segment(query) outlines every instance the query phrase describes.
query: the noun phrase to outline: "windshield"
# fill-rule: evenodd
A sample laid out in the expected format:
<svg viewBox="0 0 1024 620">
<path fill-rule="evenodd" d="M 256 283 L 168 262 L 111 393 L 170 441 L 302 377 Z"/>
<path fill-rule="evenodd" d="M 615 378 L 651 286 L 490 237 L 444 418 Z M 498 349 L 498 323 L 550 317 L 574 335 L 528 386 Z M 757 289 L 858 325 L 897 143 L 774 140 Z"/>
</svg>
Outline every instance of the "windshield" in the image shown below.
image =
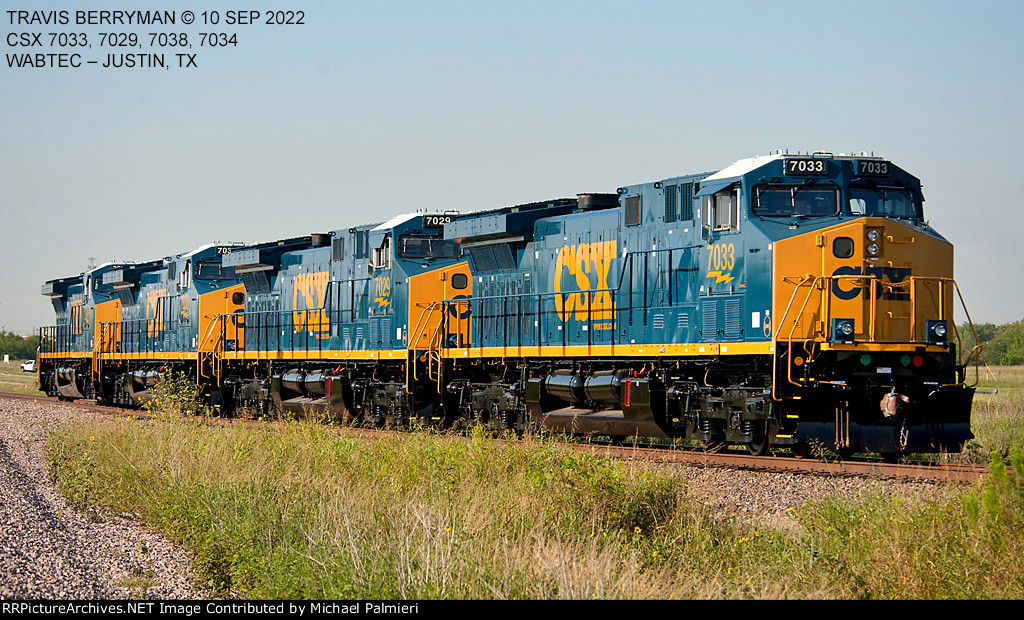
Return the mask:
<svg viewBox="0 0 1024 620">
<path fill-rule="evenodd" d="M 200 261 L 197 265 L 195 279 L 200 280 L 208 281 L 211 280 L 232 280 L 236 278 L 234 267 L 222 267 L 221 263 L 218 259 L 217 261 Z"/>
<path fill-rule="evenodd" d="M 917 206 L 910 191 L 904 189 L 890 188 L 851 188 L 849 192 L 849 203 L 851 213 L 858 215 L 876 216 L 898 218 L 920 218 Z"/>
<path fill-rule="evenodd" d="M 816 187 L 771 187 L 759 189 L 757 193 L 757 203 L 754 209 L 755 214 L 766 216 L 824 216 L 833 215 L 838 212 L 838 192 L 834 188 Z"/>
<path fill-rule="evenodd" d="M 404 236 L 400 238 L 399 256 L 409 258 L 424 258 L 428 257 L 443 258 L 458 258 L 463 254 L 460 244 L 455 241 L 430 237 Z"/>
</svg>

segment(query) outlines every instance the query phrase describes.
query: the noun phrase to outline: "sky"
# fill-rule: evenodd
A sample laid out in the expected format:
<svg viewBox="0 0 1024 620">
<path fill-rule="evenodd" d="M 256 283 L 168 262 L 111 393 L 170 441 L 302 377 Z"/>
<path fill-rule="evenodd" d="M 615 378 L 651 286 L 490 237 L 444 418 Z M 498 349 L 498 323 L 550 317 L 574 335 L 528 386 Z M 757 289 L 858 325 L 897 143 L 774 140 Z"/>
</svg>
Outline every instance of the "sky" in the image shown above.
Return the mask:
<svg viewBox="0 0 1024 620">
<path fill-rule="evenodd" d="M 955 276 L 974 322 L 1004 323 L 1024 319 L 1024 226 L 1021 219 L 1024 76 L 1024 4 L 1018 1 L 698 2 L 621 1 L 394 1 L 100 2 L 0 0 L 0 241 L 0 328 L 24 334 L 54 322 L 53 310 L 39 289 L 45 280 L 76 275 L 92 262 L 156 260 L 216 241 L 259 242 L 379 221 L 418 209 L 471 211 L 591 192 L 614 192 L 617 187 L 722 168 L 739 159 L 774 151 L 874 152 L 923 179 L 929 224 L 955 245 Z M 12 55 L 78 52 L 83 63 L 123 53 L 164 53 L 170 68 L 10 67 Z M 177 25 L 76 25 L 76 10 L 174 10 Z M 11 23 L 10 11 L 68 11 L 68 25 Z M 102 33 L 137 34 L 142 49 L 101 47 Z M 192 48 L 150 47 L 150 33 L 183 33 Z M 90 48 L 52 48 L 50 33 L 85 34 Z M 302 25 L 267 25 L 271 10 L 303 11 Z M 237 44 L 214 48 L 198 45 L 201 32 L 235 34 Z M 257 24 L 228 24 L 228 12 L 240 9 L 262 12 Z M 21 33 L 42 33 L 42 47 L 11 46 Z M 194 54 L 195 67 L 178 68 L 176 53 Z M 218 13 L 218 25 L 202 25 L 202 11 Z M 182 24 L 185 10 L 194 11 L 196 23 Z"/>
</svg>

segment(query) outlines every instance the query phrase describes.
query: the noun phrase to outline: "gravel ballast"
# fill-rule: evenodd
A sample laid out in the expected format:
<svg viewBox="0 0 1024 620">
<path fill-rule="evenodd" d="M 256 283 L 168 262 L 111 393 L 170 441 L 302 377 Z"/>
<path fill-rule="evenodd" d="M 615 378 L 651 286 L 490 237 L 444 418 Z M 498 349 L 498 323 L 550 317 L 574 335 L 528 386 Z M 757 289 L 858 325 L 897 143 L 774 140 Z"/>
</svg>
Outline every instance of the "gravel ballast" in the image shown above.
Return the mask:
<svg viewBox="0 0 1024 620">
<path fill-rule="evenodd" d="M 206 596 L 190 586 L 189 554 L 169 542 L 158 533 L 129 518 L 105 515 L 100 522 L 94 522 L 69 507 L 50 480 L 45 452 L 45 441 L 48 433 L 72 422 L 101 419 L 104 415 L 62 405 L 0 398 L 0 524 L 0 598 L 39 599 L 200 599 Z"/>
</svg>

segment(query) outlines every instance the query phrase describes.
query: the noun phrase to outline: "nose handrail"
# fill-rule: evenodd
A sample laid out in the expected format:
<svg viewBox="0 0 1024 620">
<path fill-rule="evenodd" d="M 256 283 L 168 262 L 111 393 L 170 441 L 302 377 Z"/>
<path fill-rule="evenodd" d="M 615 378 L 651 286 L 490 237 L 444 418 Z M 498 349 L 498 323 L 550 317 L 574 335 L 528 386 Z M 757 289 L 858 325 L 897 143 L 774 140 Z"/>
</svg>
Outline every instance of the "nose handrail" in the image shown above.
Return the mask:
<svg viewBox="0 0 1024 620">
<path fill-rule="evenodd" d="M 822 276 L 809 274 L 802 276 L 786 276 L 781 280 L 794 286 L 794 290 L 772 338 L 776 345 L 781 342 L 784 326 L 802 290 L 806 293 L 785 337 L 787 358 L 786 365 L 786 378 L 788 383 L 801 387 L 792 377 L 793 358 L 792 353 L 796 330 L 800 323 L 799 317 L 804 317 L 815 290 L 821 290 L 821 327 L 811 332 L 811 338 L 804 341 L 804 348 L 808 355 L 808 362 L 813 360 L 817 344 L 826 337 L 825 329 L 831 324 L 832 309 L 831 304 L 833 287 L 837 281 L 856 281 L 860 287 L 868 286 L 868 309 L 867 342 L 877 342 L 878 288 L 883 287 L 889 292 L 907 290 L 910 297 L 910 312 L 908 317 L 891 317 L 896 318 L 909 318 L 910 343 L 917 343 L 918 288 L 921 283 L 936 283 L 938 288 L 938 320 L 947 320 L 945 299 L 950 285 L 955 290 L 974 337 L 974 343 L 978 342 L 977 332 L 962 296 L 959 286 L 953 278 L 938 276 L 913 276 L 899 282 L 888 282 L 881 279 L 875 274 L 841 274 Z M 975 387 L 979 380 L 979 362 L 982 346 L 976 343 L 964 358 L 961 332 L 953 320 L 952 325 L 957 342 L 957 365 L 963 367 L 973 362 L 975 369 L 975 381 L 967 387 Z M 773 376 L 778 376 L 777 367 L 779 357 L 777 345 L 776 354 L 773 358 Z M 772 399 L 778 400 L 773 382 Z M 953 385 L 966 385 L 963 381 Z M 820 381 L 824 384 L 833 382 Z M 807 349 L 808 342 L 812 348 Z"/>
</svg>

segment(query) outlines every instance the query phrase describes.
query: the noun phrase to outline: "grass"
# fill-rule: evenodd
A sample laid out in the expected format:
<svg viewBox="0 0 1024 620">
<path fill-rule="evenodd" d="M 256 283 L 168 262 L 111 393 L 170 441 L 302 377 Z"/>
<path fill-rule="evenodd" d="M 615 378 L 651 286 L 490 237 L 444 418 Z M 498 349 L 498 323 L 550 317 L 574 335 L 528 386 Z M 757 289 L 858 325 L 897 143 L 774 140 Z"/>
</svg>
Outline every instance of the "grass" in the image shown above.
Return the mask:
<svg viewBox="0 0 1024 620">
<path fill-rule="evenodd" d="M 0 392 L 7 392 L 31 394 L 39 393 L 37 375 L 35 372 L 30 373 L 22 371 L 20 365 L 26 360 L 12 360 L 7 363 L 0 362 Z"/>
<path fill-rule="evenodd" d="M 58 484 L 77 506 L 95 513 L 133 511 L 194 551 L 198 583 L 214 595 L 244 598 L 418 598 L 599 598 L 1024 598 L 1024 488 L 1020 462 L 986 484 L 908 500 L 880 494 L 864 498 L 824 497 L 795 511 L 798 531 L 769 530 L 755 524 L 714 519 L 708 509 L 688 497 L 684 479 L 672 470 L 581 455 L 556 442 L 524 441 L 501 444 L 476 435 L 468 440 L 425 434 L 369 439 L 344 438 L 329 427 L 297 421 L 270 425 L 215 424 L 203 418 L 162 415 L 148 421 L 122 419 L 66 430 L 50 438 L 48 450 Z"/>
<path fill-rule="evenodd" d="M 963 453 L 954 458 L 964 462 L 986 462 L 993 451 L 1007 457 L 1012 447 L 1024 445 L 1024 365 L 1003 367 L 982 367 L 972 410 L 971 425 L 975 438 L 967 443 Z M 973 382 L 973 371 L 967 377 Z"/>
<path fill-rule="evenodd" d="M 95 519 L 129 510 L 194 552 L 196 582 L 212 596 L 259 598 L 429 599 L 434 598 L 508 599 L 824 598 L 901 599 L 1024 598 L 1024 462 L 1021 418 L 1024 368 L 994 369 L 1000 393 L 979 395 L 975 407 L 975 434 L 965 458 L 992 462 L 992 475 L 975 487 L 949 487 L 904 499 L 879 492 L 868 496 L 825 495 L 792 511 L 797 528 L 773 529 L 756 521 L 722 520 L 687 492 L 685 476 L 670 468 L 580 455 L 557 441 L 537 439 L 504 443 L 488 441 L 479 431 L 469 438 L 424 433 L 356 439 L 342 436 L 332 427 L 295 420 L 270 424 L 221 423 L 191 412 L 170 380 L 150 421 L 124 417 L 62 430 L 47 440 L 53 476 L 72 504 Z M 146 575 L 139 574 L 139 589 L 147 588 Z"/>
</svg>

